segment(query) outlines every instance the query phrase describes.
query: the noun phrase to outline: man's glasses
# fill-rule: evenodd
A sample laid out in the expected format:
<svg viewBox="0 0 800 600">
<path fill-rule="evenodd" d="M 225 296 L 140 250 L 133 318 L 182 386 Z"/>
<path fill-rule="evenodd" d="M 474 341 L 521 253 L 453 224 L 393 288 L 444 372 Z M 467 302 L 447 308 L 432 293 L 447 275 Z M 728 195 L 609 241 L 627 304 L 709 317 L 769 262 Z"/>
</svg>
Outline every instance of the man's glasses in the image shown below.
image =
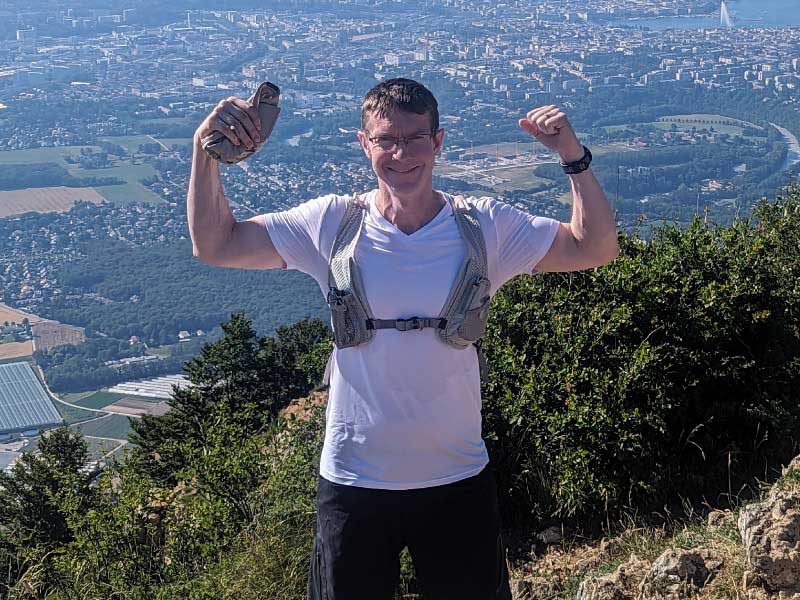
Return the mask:
<svg viewBox="0 0 800 600">
<path fill-rule="evenodd" d="M 405 137 L 399 137 L 382 135 L 371 137 L 367 137 L 368 141 L 375 147 L 387 152 L 393 150 L 400 145 L 401 142 L 405 143 L 406 149 L 408 152 L 421 151 L 430 148 L 430 141 L 439 131 L 434 131 L 429 133 L 419 133 Z"/>
</svg>

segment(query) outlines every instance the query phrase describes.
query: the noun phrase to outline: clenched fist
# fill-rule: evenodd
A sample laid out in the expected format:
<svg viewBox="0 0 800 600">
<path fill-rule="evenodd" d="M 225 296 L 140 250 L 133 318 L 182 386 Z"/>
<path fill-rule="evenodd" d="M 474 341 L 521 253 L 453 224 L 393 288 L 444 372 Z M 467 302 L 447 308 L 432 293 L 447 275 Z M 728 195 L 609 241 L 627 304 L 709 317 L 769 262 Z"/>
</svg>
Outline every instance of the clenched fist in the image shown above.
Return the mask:
<svg viewBox="0 0 800 600">
<path fill-rule="evenodd" d="M 582 159 L 584 150 L 564 112 L 557 105 L 548 105 L 534 109 L 527 113 L 526 117 L 519 120 L 519 124 L 521 128 L 532 135 L 545 146 L 559 154 L 563 162 L 571 162 Z"/>
<path fill-rule="evenodd" d="M 213 132 L 218 132 L 225 136 L 232 143 L 237 146 L 244 144 L 248 148 L 254 148 L 260 141 L 260 131 L 261 125 L 257 109 L 245 100 L 232 96 L 221 101 L 217 105 L 195 131 L 195 140 L 199 141 L 205 138 Z"/>
</svg>

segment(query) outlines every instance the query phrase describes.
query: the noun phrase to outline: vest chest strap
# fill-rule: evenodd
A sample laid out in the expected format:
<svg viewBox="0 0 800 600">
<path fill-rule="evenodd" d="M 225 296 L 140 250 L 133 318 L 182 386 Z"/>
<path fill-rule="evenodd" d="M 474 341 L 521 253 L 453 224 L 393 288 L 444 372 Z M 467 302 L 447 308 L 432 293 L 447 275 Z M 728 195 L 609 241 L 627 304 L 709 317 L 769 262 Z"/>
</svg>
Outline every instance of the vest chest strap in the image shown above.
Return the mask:
<svg viewBox="0 0 800 600">
<path fill-rule="evenodd" d="M 367 319 L 367 329 L 395 329 L 402 331 L 420 330 L 424 328 L 437 328 L 442 329 L 445 327 L 447 320 L 442 318 L 425 318 L 414 317 L 407 319 Z"/>
</svg>

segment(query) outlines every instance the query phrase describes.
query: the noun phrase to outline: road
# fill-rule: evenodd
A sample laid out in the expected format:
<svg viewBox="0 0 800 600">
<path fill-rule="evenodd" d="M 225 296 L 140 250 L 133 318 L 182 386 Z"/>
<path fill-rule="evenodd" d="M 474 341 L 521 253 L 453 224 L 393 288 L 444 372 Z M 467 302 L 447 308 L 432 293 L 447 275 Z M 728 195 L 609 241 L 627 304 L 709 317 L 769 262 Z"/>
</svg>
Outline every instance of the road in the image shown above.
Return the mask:
<svg viewBox="0 0 800 600">
<path fill-rule="evenodd" d="M 789 147 L 787 157 L 781 169 L 781 170 L 785 170 L 798 164 L 800 164 L 800 142 L 796 136 L 790 131 L 774 123 L 769 123 L 779 131 L 786 141 Z"/>
</svg>

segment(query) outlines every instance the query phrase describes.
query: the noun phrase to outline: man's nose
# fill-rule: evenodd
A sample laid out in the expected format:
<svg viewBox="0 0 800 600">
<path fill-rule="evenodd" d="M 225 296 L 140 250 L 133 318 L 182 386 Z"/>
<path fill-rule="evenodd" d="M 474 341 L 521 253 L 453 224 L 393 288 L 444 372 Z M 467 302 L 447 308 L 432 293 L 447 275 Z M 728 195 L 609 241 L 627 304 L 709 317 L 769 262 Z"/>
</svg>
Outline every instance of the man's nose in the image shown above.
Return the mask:
<svg viewBox="0 0 800 600">
<path fill-rule="evenodd" d="M 395 145 L 393 151 L 393 157 L 397 157 L 399 155 L 404 156 L 407 151 L 407 141 L 400 138 Z"/>
</svg>

